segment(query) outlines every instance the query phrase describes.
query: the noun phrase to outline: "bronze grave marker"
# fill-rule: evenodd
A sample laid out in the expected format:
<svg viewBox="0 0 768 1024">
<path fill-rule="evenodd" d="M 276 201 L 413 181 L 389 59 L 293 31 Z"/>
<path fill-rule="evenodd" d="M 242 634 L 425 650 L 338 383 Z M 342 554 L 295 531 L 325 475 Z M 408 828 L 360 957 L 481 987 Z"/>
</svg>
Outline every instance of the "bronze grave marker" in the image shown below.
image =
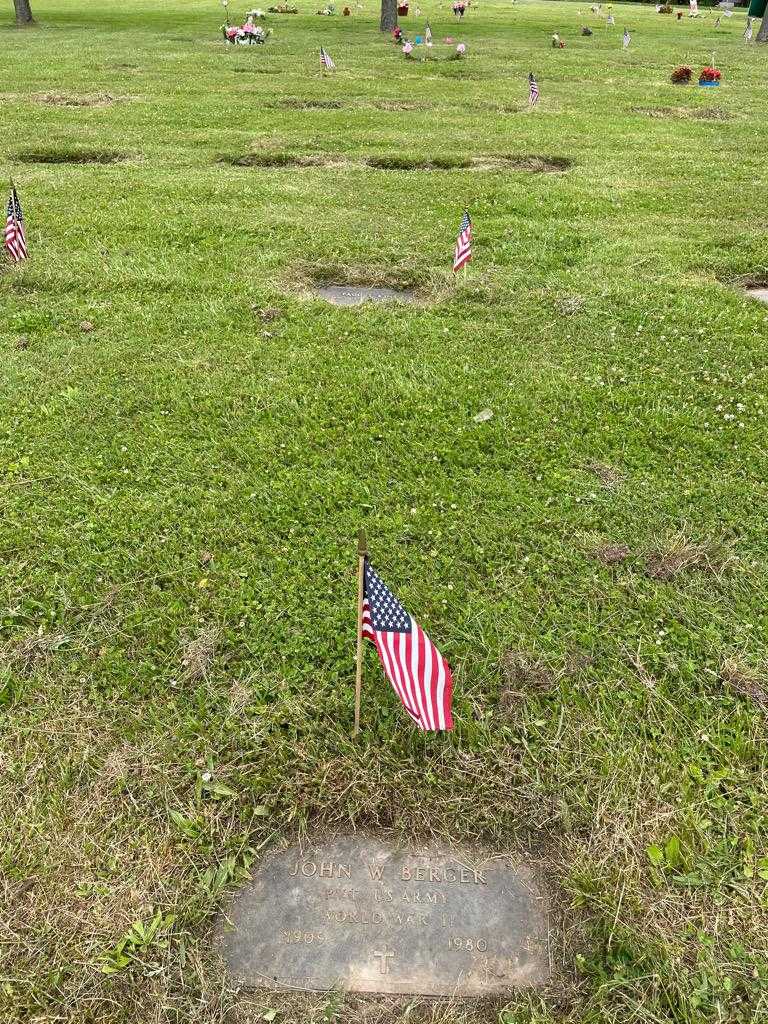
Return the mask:
<svg viewBox="0 0 768 1024">
<path fill-rule="evenodd" d="M 403 303 L 411 303 L 415 301 L 415 296 L 412 290 L 408 289 L 397 290 L 383 286 L 339 285 L 329 284 L 317 288 L 315 295 L 335 305 L 346 306 L 354 306 L 367 302 L 381 303 L 393 301 Z"/>
<path fill-rule="evenodd" d="M 502 854 L 478 856 L 462 850 L 400 849 L 372 837 L 337 838 L 302 850 L 297 847 L 269 854 L 255 870 L 253 880 L 239 892 L 218 925 L 217 944 L 235 978 L 244 985 L 277 989 L 327 990 L 333 988 L 365 992 L 460 996 L 499 994 L 545 982 L 549 976 L 547 903 L 531 869 Z"/>
</svg>

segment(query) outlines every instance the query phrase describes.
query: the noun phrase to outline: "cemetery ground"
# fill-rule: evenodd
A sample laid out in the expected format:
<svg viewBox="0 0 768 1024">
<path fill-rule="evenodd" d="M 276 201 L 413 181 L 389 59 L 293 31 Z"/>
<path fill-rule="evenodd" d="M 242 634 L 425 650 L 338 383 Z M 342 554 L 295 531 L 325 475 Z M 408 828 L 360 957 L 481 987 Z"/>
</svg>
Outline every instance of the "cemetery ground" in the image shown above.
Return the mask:
<svg viewBox="0 0 768 1024">
<path fill-rule="evenodd" d="M 378 29 L 372 0 L 348 17 L 317 17 L 309 0 L 297 16 L 269 16 L 274 35 L 264 47 L 225 47 L 219 6 L 201 0 L 37 1 L 35 30 L 2 29 L 3 167 L 15 177 L 27 218 L 31 260 L 0 275 L 2 370 L 2 642 L 0 660 L 0 1019 L 10 1021 L 122 1024 L 277 1021 L 646 1022 L 753 1021 L 768 1009 L 766 797 L 766 309 L 742 291 L 766 266 L 765 52 L 742 41 L 743 16 L 676 20 L 647 6 L 616 6 L 614 30 L 579 4 L 478 2 L 461 25 L 432 0 L 402 22 L 412 37 L 429 16 L 436 44 L 428 62 L 410 61 Z M 470 841 L 528 852 L 543 868 L 558 923 L 551 984 L 543 990 L 459 1004 L 389 997 L 236 991 L 211 948 L 212 918 L 274 840 L 350 831 L 445 845 Z M 374 563 L 453 664 L 455 733 L 423 736 L 411 726 L 369 651 L 363 687 L 363 733 L 353 741 L 356 529 L 366 526 Z M 415 288 L 417 304 L 338 308 L 310 296 L 312 285 L 331 282 Z M 466 275 L 450 275 L 452 245 L 465 206 L 474 217 L 474 259 Z M 713 50 L 724 81 L 717 90 L 669 84 L 675 65 L 708 65 Z M 526 111 L 528 71 L 542 88 L 538 109 Z M 452 61 L 445 36 L 467 43 L 467 59 Z M 320 75 L 320 43 L 338 64 L 334 75 Z"/>
</svg>

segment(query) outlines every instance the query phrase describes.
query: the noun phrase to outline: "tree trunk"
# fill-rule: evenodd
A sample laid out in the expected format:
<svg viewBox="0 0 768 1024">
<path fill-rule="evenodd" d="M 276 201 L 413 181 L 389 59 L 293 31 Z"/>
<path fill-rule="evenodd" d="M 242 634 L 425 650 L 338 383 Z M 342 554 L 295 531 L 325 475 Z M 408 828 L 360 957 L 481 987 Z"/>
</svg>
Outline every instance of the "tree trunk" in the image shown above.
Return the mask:
<svg viewBox="0 0 768 1024">
<path fill-rule="evenodd" d="M 755 41 L 759 43 L 768 42 L 768 12 L 767 10 L 762 19 L 760 28 Z"/>
<path fill-rule="evenodd" d="M 33 24 L 34 22 L 30 5 L 30 0 L 14 0 L 14 4 L 16 17 L 16 23 L 18 27 L 22 27 Z"/>
<path fill-rule="evenodd" d="M 398 16 L 397 12 L 398 0 L 381 0 L 381 7 L 380 30 L 383 32 L 392 32 L 398 23 Z"/>
</svg>

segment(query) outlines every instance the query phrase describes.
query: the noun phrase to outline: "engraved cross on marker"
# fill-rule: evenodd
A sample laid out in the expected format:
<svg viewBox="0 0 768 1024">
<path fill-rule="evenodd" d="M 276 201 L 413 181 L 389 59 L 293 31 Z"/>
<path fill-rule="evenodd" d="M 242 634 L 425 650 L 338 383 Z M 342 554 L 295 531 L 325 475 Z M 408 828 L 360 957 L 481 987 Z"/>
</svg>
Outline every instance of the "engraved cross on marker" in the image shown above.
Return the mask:
<svg viewBox="0 0 768 1024">
<path fill-rule="evenodd" d="M 389 958 L 395 958 L 395 953 L 380 951 L 374 951 L 372 956 L 380 958 L 380 974 L 385 975 L 389 973 Z"/>
</svg>

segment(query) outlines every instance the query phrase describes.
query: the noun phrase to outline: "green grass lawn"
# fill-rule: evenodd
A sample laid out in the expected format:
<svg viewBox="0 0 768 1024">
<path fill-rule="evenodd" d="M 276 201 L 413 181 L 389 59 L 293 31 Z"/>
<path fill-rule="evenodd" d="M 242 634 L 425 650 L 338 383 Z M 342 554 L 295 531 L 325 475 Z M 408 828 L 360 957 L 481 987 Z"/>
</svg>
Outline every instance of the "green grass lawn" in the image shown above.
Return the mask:
<svg viewBox="0 0 768 1024">
<path fill-rule="evenodd" d="M 437 42 L 430 62 L 408 62 L 380 32 L 373 0 L 349 17 L 318 18 L 308 0 L 297 17 L 273 17 L 266 47 L 226 48 L 214 0 L 36 0 L 37 30 L 14 31 L 8 2 L 0 35 L 3 173 L 15 176 L 26 213 L 32 259 L 0 276 L 2 374 L 0 722 L 0 1020 L 41 1024 L 246 1024 L 275 1008 L 278 1022 L 752 1022 L 768 1015 L 766 793 L 768 470 L 765 430 L 768 312 L 737 286 L 768 271 L 765 50 L 743 43 L 744 12 L 714 28 L 714 13 L 679 22 L 646 6 L 616 6 L 613 30 L 576 3 L 480 1 L 457 27 L 446 2 L 421 1 Z M 236 993 L 210 948 L 213 916 L 269 843 L 349 828 L 530 850 L 547 868 L 561 924 L 550 989 L 503 1004 Z M 414 731 L 369 652 L 360 739 L 352 741 L 357 527 L 367 527 L 374 563 L 454 665 L 456 732 L 426 738 Z M 327 280 L 414 285 L 420 305 L 337 309 L 307 296 L 309 284 Z M 554 174 L 520 169 L 380 170 L 365 162 L 534 156 L 572 161 Z M 449 265 L 463 207 L 474 215 L 475 261 L 455 283 Z M 724 78 L 719 90 L 670 85 L 673 66 L 709 64 L 713 51 Z M 162 913 L 155 938 L 129 940 L 125 967 L 114 951 L 134 923 Z M 116 163 L 37 163 L 84 150 L 122 155 Z M 232 166 L 253 153 L 258 162 L 313 159 L 316 166 Z M 528 71 L 542 87 L 538 109 L 526 111 Z M 444 36 L 468 43 L 467 60 L 451 62 Z M 338 72 L 321 76 L 318 45 L 331 51 Z M 413 35 L 425 17 L 403 19 Z M 550 50 L 554 30 L 568 46 Z"/>
</svg>

